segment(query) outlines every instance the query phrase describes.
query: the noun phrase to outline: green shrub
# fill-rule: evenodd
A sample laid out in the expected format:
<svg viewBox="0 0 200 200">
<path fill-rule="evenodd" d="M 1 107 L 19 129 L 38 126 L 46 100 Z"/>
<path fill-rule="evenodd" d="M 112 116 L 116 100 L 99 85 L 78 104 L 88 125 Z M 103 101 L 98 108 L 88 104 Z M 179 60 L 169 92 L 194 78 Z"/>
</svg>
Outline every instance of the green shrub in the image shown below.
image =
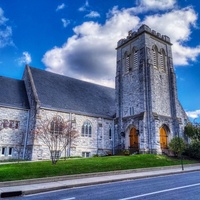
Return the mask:
<svg viewBox="0 0 200 200">
<path fill-rule="evenodd" d="M 190 157 L 196 159 L 200 159 L 200 142 L 198 141 L 194 141 L 190 144 L 189 144 L 185 151 L 185 154 Z"/>
<path fill-rule="evenodd" d="M 183 139 L 178 137 L 174 137 L 170 142 L 169 145 L 169 149 L 173 152 L 175 156 L 177 156 L 183 153 L 186 147 L 186 145 Z"/>
</svg>

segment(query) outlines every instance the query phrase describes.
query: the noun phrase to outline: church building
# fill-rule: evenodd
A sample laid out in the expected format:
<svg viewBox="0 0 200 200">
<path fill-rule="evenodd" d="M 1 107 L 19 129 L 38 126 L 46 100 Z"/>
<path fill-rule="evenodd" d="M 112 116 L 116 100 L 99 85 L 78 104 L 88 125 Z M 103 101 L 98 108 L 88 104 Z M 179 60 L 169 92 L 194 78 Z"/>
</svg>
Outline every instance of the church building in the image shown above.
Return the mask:
<svg viewBox="0 0 200 200">
<path fill-rule="evenodd" d="M 117 154 L 127 148 L 132 153 L 153 153 L 160 154 L 167 151 L 170 140 L 176 136 L 184 137 L 184 128 L 188 121 L 187 116 L 178 99 L 176 83 L 176 78 L 173 66 L 172 52 L 170 38 L 150 29 L 147 25 L 143 25 L 135 32 L 129 31 L 128 36 L 124 39 L 119 40 L 117 47 L 115 89 L 102 86 L 49 72 L 28 66 L 25 68 L 22 80 L 17 80 L 0 76 L 0 160 L 9 159 L 16 159 L 39 160 L 50 159 L 50 153 L 48 147 L 41 141 L 36 138 L 34 130 L 36 125 L 41 120 L 55 116 L 60 116 L 65 120 L 70 120 L 74 122 L 74 128 L 77 130 L 78 136 L 75 141 L 62 152 L 61 156 L 76 156 L 89 157 L 95 155 L 104 155 Z"/>
</svg>

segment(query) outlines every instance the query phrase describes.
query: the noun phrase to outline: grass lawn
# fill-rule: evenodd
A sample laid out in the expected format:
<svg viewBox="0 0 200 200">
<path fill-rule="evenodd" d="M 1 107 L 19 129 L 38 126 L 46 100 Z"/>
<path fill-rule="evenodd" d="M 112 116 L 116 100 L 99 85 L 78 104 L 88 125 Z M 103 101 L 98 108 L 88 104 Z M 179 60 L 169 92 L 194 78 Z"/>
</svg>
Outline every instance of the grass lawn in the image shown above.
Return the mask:
<svg viewBox="0 0 200 200">
<path fill-rule="evenodd" d="M 113 156 L 103 157 L 85 158 L 75 159 L 59 160 L 56 165 L 52 165 L 50 161 L 30 162 L 10 164 L 4 164 L 0 165 L 0 182 L 6 181 L 27 179 L 47 177 L 67 175 L 84 173 L 101 172 L 120 170 L 132 169 L 143 168 L 164 166 L 179 165 L 180 163 L 180 159 L 169 158 L 165 156 L 148 154 L 137 154 L 139 155 L 125 156 Z M 188 160 L 184 160 L 183 163 L 188 164 L 195 163 L 195 161 Z"/>
</svg>

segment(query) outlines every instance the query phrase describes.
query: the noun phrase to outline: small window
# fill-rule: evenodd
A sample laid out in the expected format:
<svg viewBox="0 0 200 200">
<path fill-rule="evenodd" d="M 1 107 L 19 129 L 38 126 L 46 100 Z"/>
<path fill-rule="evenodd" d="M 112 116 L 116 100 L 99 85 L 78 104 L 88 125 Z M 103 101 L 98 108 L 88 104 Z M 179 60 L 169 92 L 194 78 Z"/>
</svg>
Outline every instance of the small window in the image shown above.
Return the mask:
<svg viewBox="0 0 200 200">
<path fill-rule="evenodd" d="M 1 154 L 3 156 L 7 155 L 6 154 L 6 147 L 2 147 Z"/>
<path fill-rule="evenodd" d="M 112 139 L 112 132 L 110 127 L 109 132 L 109 139 Z"/>
<path fill-rule="evenodd" d="M 15 129 L 18 129 L 20 124 L 20 121 L 15 121 Z"/>
<path fill-rule="evenodd" d="M 85 157 L 90 157 L 90 152 L 82 152 L 82 157 L 87 158 Z"/>
<path fill-rule="evenodd" d="M 13 150 L 13 148 L 11 147 L 9 147 L 8 152 L 8 156 L 12 156 Z"/>
<path fill-rule="evenodd" d="M 134 107 L 130 107 L 130 116 L 134 115 Z"/>
<path fill-rule="evenodd" d="M 14 120 L 10 120 L 9 128 L 14 129 L 15 127 L 15 121 Z"/>
<path fill-rule="evenodd" d="M 3 126 L 4 128 L 8 128 L 9 126 L 9 121 L 6 119 L 4 119 L 4 120 L 3 124 L 4 122 Z"/>
</svg>

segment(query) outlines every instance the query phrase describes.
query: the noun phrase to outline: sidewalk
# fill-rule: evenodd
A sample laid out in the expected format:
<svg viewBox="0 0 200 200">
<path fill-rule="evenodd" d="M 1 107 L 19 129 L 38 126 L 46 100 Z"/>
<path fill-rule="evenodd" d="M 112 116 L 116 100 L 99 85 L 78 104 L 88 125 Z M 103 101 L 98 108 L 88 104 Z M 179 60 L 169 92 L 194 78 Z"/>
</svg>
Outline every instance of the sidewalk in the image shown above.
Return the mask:
<svg viewBox="0 0 200 200">
<path fill-rule="evenodd" d="M 184 170 L 182 170 L 181 166 L 174 166 L 162 167 L 150 168 L 130 170 L 115 171 L 109 172 L 95 173 L 87 174 L 75 175 L 56 177 L 36 179 L 18 181 L 0 182 L 0 191 L 1 197 L 5 197 L 18 196 L 22 194 L 31 194 L 61 189 L 74 187 L 91 185 L 96 184 L 111 182 L 126 180 L 143 178 L 150 177 L 165 175 L 196 171 L 200 171 L 200 163 L 196 164 L 184 165 Z"/>
</svg>

